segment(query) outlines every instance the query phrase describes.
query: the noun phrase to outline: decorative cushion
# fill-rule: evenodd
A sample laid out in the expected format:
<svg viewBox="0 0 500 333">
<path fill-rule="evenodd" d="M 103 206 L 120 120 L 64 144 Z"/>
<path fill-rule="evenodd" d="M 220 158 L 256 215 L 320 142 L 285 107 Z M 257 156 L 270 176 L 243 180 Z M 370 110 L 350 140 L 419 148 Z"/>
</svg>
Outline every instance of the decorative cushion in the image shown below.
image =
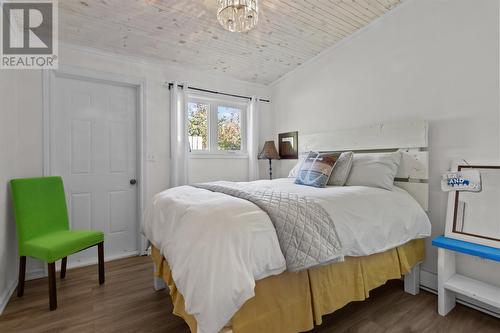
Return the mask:
<svg viewBox="0 0 500 333">
<path fill-rule="evenodd" d="M 308 156 L 309 152 L 305 152 L 307 153 L 300 153 L 298 161 L 295 165 L 290 171 L 288 175 L 288 178 L 296 178 L 302 164 Z"/>
<path fill-rule="evenodd" d="M 344 186 L 346 182 L 350 172 L 352 166 L 353 158 L 353 152 L 343 152 L 339 157 L 336 162 L 334 166 L 333 170 L 328 182 L 328 185 L 339 186 Z"/>
<path fill-rule="evenodd" d="M 349 176 L 345 185 L 350 186 L 363 186 L 376 187 L 389 190 L 392 190 L 394 183 L 394 179 L 397 173 L 401 158 L 401 152 L 395 152 L 393 153 L 367 154 L 354 154 L 351 170 Z"/>
<path fill-rule="evenodd" d="M 298 184 L 322 188 L 325 187 L 332 172 L 334 166 L 340 154 L 338 153 L 324 153 L 310 152 L 302 164 L 298 173 L 295 183 Z"/>
</svg>

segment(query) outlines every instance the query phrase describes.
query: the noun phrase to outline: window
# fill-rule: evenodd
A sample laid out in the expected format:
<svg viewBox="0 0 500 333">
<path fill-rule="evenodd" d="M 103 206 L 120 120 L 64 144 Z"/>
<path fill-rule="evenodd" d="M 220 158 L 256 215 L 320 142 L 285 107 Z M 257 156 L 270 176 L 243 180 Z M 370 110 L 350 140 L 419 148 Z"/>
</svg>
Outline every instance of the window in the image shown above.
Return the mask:
<svg viewBox="0 0 500 333">
<path fill-rule="evenodd" d="M 193 102 L 188 102 L 188 137 L 191 150 L 196 151 L 202 151 L 208 149 L 208 124 L 209 104 Z"/>
<path fill-rule="evenodd" d="M 235 108 L 223 106 L 219 106 L 217 113 L 218 120 L 217 125 L 217 141 L 218 149 L 224 151 L 241 151 L 241 110 Z"/>
<path fill-rule="evenodd" d="M 239 155 L 244 155 L 246 151 L 245 136 L 246 132 L 245 127 L 245 114 L 246 104 L 223 100 L 213 99 L 204 97 L 190 96 L 188 107 L 188 137 L 191 150 L 193 155 L 207 154 L 228 155 L 226 154 Z"/>
</svg>

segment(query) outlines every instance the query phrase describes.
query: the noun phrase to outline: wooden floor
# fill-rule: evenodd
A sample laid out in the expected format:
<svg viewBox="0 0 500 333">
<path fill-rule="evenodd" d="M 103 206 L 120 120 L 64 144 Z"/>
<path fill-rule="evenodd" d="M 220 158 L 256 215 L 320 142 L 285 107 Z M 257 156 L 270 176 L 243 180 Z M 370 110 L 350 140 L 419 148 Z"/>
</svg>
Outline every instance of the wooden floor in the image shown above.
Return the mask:
<svg viewBox="0 0 500 333">
<path fill-rule="evenodd" d="M 0 319 L 0 332 L 159 332 L 188 333 L 189 329 L 182 320 L 171 314 L 172 306 L 166 291 L 155 292 L 152 288 L 152 266 L 151 259 L 147 257 L 135 257 L 106 263 L 106 285 L 98 286 L 97 266 L 69 270 L 64 281 L 58 280 L 58 309 L 52 312 L 48 312 L 48 295 L 46 278 L 27 282 L 24 298 L 13 296 Z M 386 285 L 373 291 L 369 300 L 362 302 L 355 302 L 332 314 L 324 317 L 324 323 L 311 332 L 364 332 L 368 333 L 387 332 L 470 332 L 477 333 L 500 332 L 500 320 L 469 308 L 459 305 L 446 317 L 440 317 L 437 313 L 437 296 L 422 291 L 418 296 L 405 295 L 401 281 L 391 281 Z"/>
</svg>

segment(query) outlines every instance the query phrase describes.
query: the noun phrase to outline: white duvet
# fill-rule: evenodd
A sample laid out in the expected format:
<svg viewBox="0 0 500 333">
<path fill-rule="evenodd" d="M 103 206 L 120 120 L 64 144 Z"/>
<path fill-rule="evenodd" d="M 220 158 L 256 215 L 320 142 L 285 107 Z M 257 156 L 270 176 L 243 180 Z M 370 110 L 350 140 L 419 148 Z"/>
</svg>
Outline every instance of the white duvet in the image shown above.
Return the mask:
<svg viewBox="0 0 500 333">
<path fill-rule="evenodd" d="M 186 312 L 195 316 L 198 324 L 198 333 L 216 333 L 228 322 L 245 301 L 254 296 L 255 281 L 285 271 L 286 266 L 273 225 L 267 214 L 248 201 L 226 195 L 188 186 L 181 186 L 164 191 L 156 195 L 145 213 L 143 233 L 161 252 L 169 263 L 176 286 L 185 299 Z M 354 186 L 317 188 L 293 184 L 293 179 L 257 180 L 251 184 L 260 187 L 271 187 L 279 191 L 296 193 L 313 198 L 327 210 L 335 223 L 345 256 L 363 256 L 385 251 L 415 239 L 430 236 L 431 226 L 426 214 L 415 200 L 405 191 L 396 187 L 391 191 L 368 187 Z"/>
</svg>

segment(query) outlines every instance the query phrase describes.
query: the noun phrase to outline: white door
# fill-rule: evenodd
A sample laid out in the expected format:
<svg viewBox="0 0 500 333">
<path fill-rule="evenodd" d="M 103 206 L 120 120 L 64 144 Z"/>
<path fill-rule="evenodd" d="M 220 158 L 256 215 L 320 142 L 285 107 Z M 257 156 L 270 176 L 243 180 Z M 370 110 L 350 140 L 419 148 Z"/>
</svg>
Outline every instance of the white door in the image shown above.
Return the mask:
<svg viewBox="0 0 500 333">
<path fill-rule="evenodd" d="M 138 101 L 136 88 L 122 85 L 89 80 L 83 78 L 54 76 L 51 86 L 52 92 L 50 119 L 50 174 L 63 176 L 65 186 L 71 229 L 91 229 L 104 231 L 105 237 L 105 255 L 108 260 L 138 253 L 138 186 L 134 182 L 137 176 L 137 119 Z M 68 257 L 68 265 L 80 265 L 96 261 L 97 253 L 95 247 Z"/>
</svg>

